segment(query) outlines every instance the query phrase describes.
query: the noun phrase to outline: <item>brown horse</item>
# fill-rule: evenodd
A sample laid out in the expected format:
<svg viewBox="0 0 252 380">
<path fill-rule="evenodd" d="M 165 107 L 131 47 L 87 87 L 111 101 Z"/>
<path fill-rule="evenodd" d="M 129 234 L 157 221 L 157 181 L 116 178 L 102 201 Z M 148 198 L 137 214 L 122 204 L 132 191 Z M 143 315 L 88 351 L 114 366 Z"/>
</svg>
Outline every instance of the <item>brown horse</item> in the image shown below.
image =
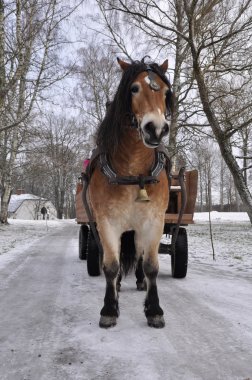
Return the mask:
<svg viewBox="0 0 252 380">
<path fill-rule="evenodd" d="M 158 248 L 163 231 L 165 212 L 168 206 L 169 194 L 167 174 L 163 165 L 156 176 L 151 170 L 156 161 L 157 148 L 160 144 L 163 137 L 168 134 L 172 100 L 171 86 L 165 75 L 168 65 L 167 59 L 160 67 L 157 63 L 146 64 L 143 60 L 134 62 L 130 64 L 118 59 L 119 64 L 123 72 L 122 78 L 113 101 L 109 106 L 105 117 L 99 127 L 97 134 L 97 145 L 100 151 L 105 153 L 100 161 L 100 165 L 96 167 L 92 176 L 89 190 L 91 205 L 96 219 L 98 232 L 103 249 L 103 269 L 106 279 L 106 290 L 104 302 L 104 306 L 101 311 L 100 326 L 107 328 L 115 325 L 119 314 L 117 281 L 120 276 L 122 252 L 122 237 L 126 231 L 134 231 L 135 255 L 135 263 L 139 263 L 137 268 L 138 278 L 138 289 L 143 289 L 144 276 L 147 286 L 147 293 L 145 303 L 145 314 L 149 325 L 159 328 L 164 326 L 163 311 L 159 305 L 159 301 L 156 280 L 159 268 L 158 259 Z M 145 195 L 139 197 L 139 188 Z"/>
</svg>

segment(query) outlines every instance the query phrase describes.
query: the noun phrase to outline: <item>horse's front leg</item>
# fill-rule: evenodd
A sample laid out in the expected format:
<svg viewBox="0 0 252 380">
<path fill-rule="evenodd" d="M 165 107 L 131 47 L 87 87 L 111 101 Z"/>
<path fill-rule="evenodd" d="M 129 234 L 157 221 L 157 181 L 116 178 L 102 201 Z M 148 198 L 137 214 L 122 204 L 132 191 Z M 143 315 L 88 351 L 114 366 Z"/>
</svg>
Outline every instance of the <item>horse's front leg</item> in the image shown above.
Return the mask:
<svg viewBox="0 0 252 380">
<path fill-rule="evenodd" d="M 160 328 L 164 327 L 165 323 L 163 315 L 163 311 L 159 304 L 159 300 L 156 280 L 157 278 L 159 268 L 158 259 L 158 249 L 160 241 L 162 234 L 163 228 L 162 224 L 159 226 L 152 226 L 150 227 L 148 235 L 142 236 L 144 244 L 143 269 L 147 285 L 147 292 L 144 307 L 145 305 L 144 311 L 147 319 L 148 325 L 156 328 Z"/>
<path fill-rule="evenodd" d="M 144 309 L 147 320 L 149 326 L 160 328 L 164 327 L 165 323 L 163 315 L 163 311 L 159 304 L 159 299 L 158 295 L 156 279 L 158 274 L 158 265 L 157 260 L 155 256 L 157 256 L 157 251 L 149 251 L 149 252 L 144 259 L 143 266 L 144 272 L 146 277 L 147 285 L 147 293 L 145 301 L 145 309 Z"/>
<path fill-rule="evenodd" d="M 103 260 L 103 270 L 105 275 L 106 281 L 106 288 L 104 301 L 104 305 L 100 312 L 101 316 L 100 319 L 99 326 L 104 328 L 108 328 L 116 325 L 119 314 L 118 296 L 117 285 L 117 279 L 119 275 L 120 264 L 119 263 L 119 259 L 120 239 L 114 231 L 105 231 L 103 230 L 99 231 L 103 248 L 104 253 Z"/>
</svg>

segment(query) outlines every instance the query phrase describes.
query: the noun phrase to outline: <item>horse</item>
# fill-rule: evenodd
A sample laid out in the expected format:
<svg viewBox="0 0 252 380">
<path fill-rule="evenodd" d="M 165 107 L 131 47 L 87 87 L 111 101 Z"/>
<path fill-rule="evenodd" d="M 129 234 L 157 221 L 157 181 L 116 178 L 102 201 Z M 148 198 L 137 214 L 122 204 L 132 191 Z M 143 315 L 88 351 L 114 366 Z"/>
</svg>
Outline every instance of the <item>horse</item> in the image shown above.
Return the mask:
<svg viewBox="0 0 252 380">
<path fill-rule="evenodd" d="M 144 306 L 144 310 L 148 325 L 157 328 L 162 328 L 165 324 L 162 307 L 160 307 L 156 280 L 159 268 L 158 257 L 158 250 L 161 237 L 163 233 L 165 213 L 169 203 L 169 190 L 167 174 L 164 163 L 166 160 L 163 153 L 157 154 L 158 150 L 164 137 L 168 135 L 170 118 L 172 111 L 172 96 L 171 85 L 165 74 L 168 68 L 168 59 L 160 65 L 156 63 L 145 63 L 144 59 L 139 61 L 126 62 L 117 58 L 118 63 L 122 71 L 122 76 L 113 100 L 107 108 L 106 114 L 97 131 L 96 142 L 99 152 L 99 164 L 95 166 L 89 186 L 89 197 L 103 251 L 102 267 L 106 280 L 106 286 L 104 304 L 100 313 L 99 327 L 108 328 L 116 325 L 119 314 L 119 298 L 118 293 L 120 285 L 121 271 L 127 272 L 135 264 L 138 289 L 146 289 L 146 296 Z M 128 231 L 134 238 L 134 245 L 129 244 L 131 252 L 131 260 L 124 255 L 125 245 L 123 241 Z"/>
</svg>

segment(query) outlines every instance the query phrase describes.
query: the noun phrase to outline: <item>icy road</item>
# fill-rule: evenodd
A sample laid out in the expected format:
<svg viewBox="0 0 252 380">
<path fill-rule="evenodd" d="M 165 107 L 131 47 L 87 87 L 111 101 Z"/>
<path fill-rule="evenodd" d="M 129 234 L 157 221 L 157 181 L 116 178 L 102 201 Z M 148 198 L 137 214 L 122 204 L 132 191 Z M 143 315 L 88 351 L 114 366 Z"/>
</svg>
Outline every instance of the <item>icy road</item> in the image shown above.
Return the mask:
<svg viewBox="0 0 252 380">
<path fill-rule="evenodd" d="M 106 330 L 98 328 L 99 313 L 104 297 L 104 276 L 92 278 L 87 275 L 85 263 L 78 260 L 78 225 L 66 224 L 44 237 L 10 261 L 0 270 L 0 380 L 7 380 L 170 380 L 243 380 L 252 379 L 252 280 L 249 273 L 222 269 L 200 263 L 191 263 L 185 280 L 176 280 L 171 277 L 170 266 L 170 257 L 160 255 L 160 272 L 158 280 L 160 301 L 165 313 L 166 327 L 159 330 L 148 327 L 143 311 L 144 292 L 135 291 L 135 280 L 132 275 L 123 280 L 120 296 L 120 308 L 121 314 L 116 327 Z"/>
</svg>

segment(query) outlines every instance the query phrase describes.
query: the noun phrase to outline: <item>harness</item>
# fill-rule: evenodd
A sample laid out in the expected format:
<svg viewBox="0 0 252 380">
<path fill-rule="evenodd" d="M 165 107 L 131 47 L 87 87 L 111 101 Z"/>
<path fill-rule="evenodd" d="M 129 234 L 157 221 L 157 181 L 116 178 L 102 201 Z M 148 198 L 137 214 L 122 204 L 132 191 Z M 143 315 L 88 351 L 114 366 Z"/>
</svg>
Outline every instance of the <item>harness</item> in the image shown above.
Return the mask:
<svg viewBox="0 0 252 380">
<path fill-rule="evenodd" d="M 153 167 L 152 167 L 148 176 L 139 175 L 137 176 L 121 176 L 116 173 L 112 167 L 109 161 L 108 155 L 105 153 L 101 153 L 99 157 L 99 165 L 102 173 L 108 178 L 108 182 L 113 185 L 139 185 L 140 188 L 142 188 L 147 184 L 155 184 L 159 182 L 158 177 L 162 170 L 166 167 L 168 162 L 170 163 L 168 156 L 165 152 L 163 147 L 155 150 L 155 161 Z M 170 168 L 171 167 L 167 167 L 167 174 L 169 177 Z"/>
<path fill-rule="evenodd" d="M 155 149 L 155 162 L 150 170 L 150 174 L 146 176 L 142 175 L 136 176 L 122 176 L 117 174 L 111 165 L 107 153 L 101 152 L 99 148 L 96 148 L 93 152 L 85 173 L 82 173 L 82 178 L 84 185 L 82 196 L 83 202 L 92 232 L 97 244 L 99 250 L 99 254 L 103 256 L 103 249 L 96 228 L 92 212 L 87 199 L 87 190 L 95 168 L 99 167 L 101 171 L 108 180 L 109 184 L 114 185 L 138 185 L 142 190 L 146 184 L 155 184 L 159 182 L 158 177 L 162 170 L 165 170 L 168 179 L 169 189 L 171 188 L 171 178 L 178 179 L 181 190 L 182 199 L 182 203 L 178 219 L 173 236 L 171 248 L 171 252 L 175 255 L 175 246 L 179 229 L 186 204 L 186 190 L 184 180 L 185 167 L 181 168 L 177 176 L 171 175 L 171 165 L 167 150 L 164 145 L 161 145 Z"/>
</svg>

